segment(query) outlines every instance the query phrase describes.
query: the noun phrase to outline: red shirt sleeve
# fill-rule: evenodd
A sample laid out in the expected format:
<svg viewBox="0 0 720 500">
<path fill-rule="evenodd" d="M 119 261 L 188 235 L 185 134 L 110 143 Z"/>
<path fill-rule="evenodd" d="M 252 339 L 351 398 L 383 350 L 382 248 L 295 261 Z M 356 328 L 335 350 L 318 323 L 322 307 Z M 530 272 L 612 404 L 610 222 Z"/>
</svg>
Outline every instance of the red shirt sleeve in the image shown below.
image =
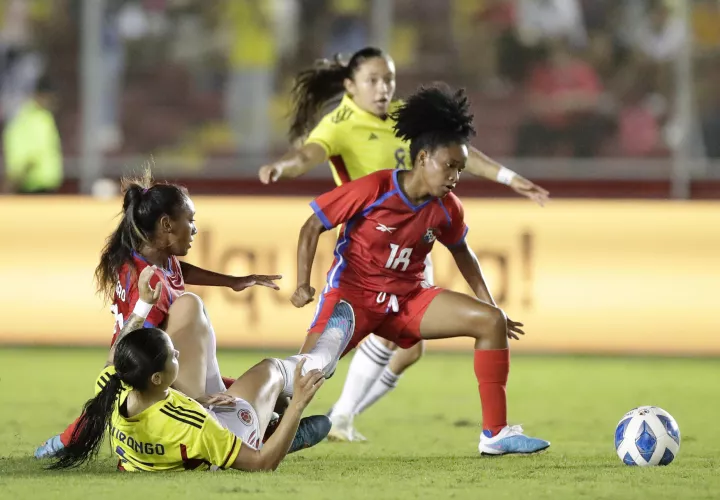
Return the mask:
<svg viewBox="0 0 720 500">
<path fill-rule="evenodd" d="M 310 204 L 314 212 L 322 222 L 327 231 L 347 221 L 373 203 L 379 196 L 383 178 L 374 173 L 370 175 L 342 185 L 319 196 Z"/>
<path fill-rule="evenodd" d="M 448 222 L 448 226 L 441 231 L 438 239 L 442 244 L 448 248 L 456 247 L 465 243 L 465 239 L 469 229 L 464 220 L 464 209 L 459 199 L 452 193 L 440 201 L 441 205 L 445 211 Z"/>
</svg>

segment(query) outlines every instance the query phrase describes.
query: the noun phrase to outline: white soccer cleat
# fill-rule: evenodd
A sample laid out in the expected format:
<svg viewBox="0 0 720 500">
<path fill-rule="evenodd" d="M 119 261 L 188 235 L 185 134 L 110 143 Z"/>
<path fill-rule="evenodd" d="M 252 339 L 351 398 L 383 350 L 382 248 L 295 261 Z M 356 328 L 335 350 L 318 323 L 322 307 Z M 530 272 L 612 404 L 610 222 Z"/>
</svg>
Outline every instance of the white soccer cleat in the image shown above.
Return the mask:
<svg viewBox="0 0 720 500">
<path fill-rule="evenodd" d="M 328 435 L 328 441 L 347 442 L 363 442 L 368 440 L 353 427 L 353 416 L 349 415 L 336 415 L 331 414 L 330 417 L 332 423 L 332 427 Z"/>
<path fill-rule="evenodd" d="M 505 426 L 497 435 L 491 436 L 489 431 L 483 431 L 480 438 L 479 447 L 479 452 L 484 455 L 526 454 L 536 453 L 546 449 L 550 446 L 550 442 L 541 439 L 524 436 L 521 425 Z"/>
</svg>

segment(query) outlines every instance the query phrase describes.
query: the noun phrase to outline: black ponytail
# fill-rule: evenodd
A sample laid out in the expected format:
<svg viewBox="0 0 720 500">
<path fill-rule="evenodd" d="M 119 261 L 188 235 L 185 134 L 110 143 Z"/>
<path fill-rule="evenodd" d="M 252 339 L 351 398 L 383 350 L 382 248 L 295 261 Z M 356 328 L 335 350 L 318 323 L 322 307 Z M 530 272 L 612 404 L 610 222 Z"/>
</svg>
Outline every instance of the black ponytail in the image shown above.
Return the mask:
<svg viewBox="0 0 720 500">
<path fill-rule="evenodd" d="M 51 465 L 49 469 L 61 469 L 77 467 L 97 455 L 99 448 L 109 424 L 115 402 L 122 388 L 122 382 L 119 374 L 112 374 L 103 389 L 92 399 L 86 402 L 83 408 L 83 412 L 77 423 L 69 445 L 62 450 L 57 461 Z"/>
<path fill-rule="evenodd" d="M 318 120 L 318 115 L 325 104 L 334 97 L 345 91 L 344 82 L 346 78 L 352 79 L 361 64 L 367 60 L 378 57 L 388 57 L 382 50 L 372 47 L 367 47 L 355 53 L 345 65 L 338 54 L 331 60 L 322 60 L 316 63 L 314 67 L 301 71 L 296 77 L 291 93 L 292 102 L 291 123 L 289 131 L 289 140 L 293 142 L 307 135 L 316 124 Z"/>
<path fill-rule="evenodd" d="M 71 437 L 70 444 L 62 450 L 56 462 L 51 465 L 49 469 L 63 469 L 77 467 L 97 455 L 100 445 L 109 426 L 116 401 L 122 389 L 122 384 L 126 383 L 136 390 L 142 391 L 148 388 L 150 379 L 154 373 L 163 371 L 170 353 L 168 349 L 167 336 L 162 330 L 155 328 L 142 328 L 129 333 L 117 343 L 114 358 L 116 373 L 109 376 L 109 381 L 95 397 L 85 403 L 82 414 Z"/>
<path fill-rule="evenodd" d="M 124 178 L 121 183 L 124 195 L 121 221 L 116 229 L 108 238 L 102 252 L 100 262 L 95 271 L 95 278 L 99 292 L 109 302 L 112 298 L 119 270 L 123 265 L 131 260 L 132 250 L 139 251 L 142 246 L 151 242 L 158 220 L 164 215 L 175 216 L 187 197 L 187 191 L 182 187 L 171 184 L 155 184 L 150 171 L 147 167 L 140 178 Z"/>
</svg>

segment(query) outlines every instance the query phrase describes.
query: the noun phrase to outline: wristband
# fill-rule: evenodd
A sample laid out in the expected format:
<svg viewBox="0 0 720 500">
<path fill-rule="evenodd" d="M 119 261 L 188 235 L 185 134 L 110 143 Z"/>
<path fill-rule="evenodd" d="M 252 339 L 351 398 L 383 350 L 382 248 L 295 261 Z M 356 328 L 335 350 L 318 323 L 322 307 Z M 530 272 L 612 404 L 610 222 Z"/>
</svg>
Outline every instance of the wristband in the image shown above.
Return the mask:
<svg viewBox="0 0 720 500">
<path fill-rule="evenodd" d="M 136 303 L 132 312 L 135 315 L 144 319 L 146 319 L 152 309 L 153 305 L 145 302 L 139 299 Z"/>
<path fill-rule="evenodd" d="M 503 166 L 500 169 L 497 174 L 496 181 L 509 186 L 514 178 L 518 175 L 513 171 Z"/>
</svg>

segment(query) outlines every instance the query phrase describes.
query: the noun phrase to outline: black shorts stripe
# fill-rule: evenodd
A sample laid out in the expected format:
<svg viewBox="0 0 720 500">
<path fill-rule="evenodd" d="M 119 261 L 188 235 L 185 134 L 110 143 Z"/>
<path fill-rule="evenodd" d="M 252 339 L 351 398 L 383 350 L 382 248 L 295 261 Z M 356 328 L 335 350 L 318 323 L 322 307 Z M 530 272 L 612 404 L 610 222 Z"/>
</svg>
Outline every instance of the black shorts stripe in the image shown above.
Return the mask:
<svg viewBox="0 0 720 500">
<path fill-rule="evenodd" d="M 178 416 L 167 411 L 166 410 L 165 408 L 161 408 L 159 411 L 164 414 L 178 421 L 192 426 L 198 429 L 202 429 L 202 426 L 195 422 L 181 418 Z"/>
<path fill-rule="evenodd" d="M 225 460 L 221 466 L 222 469 L 225 469 L 228 463 L 228 462 L 234 451 L 238 441 L 237 436 L 234 436 L 233 444 L 232 445 L 230 451 L 227 456 Z"/>
<path fill-rule="evenodd" d="M 199 416 L 195 413 L 191 414 L 184 412 L 182 408 L 172 407 L 172 405 L 164 405 L 164 409 L 181 417 L 190 420 L 198 422 L 199 424 L 203 424 L 205 420 L 204 416 Z"/>
</svg>

